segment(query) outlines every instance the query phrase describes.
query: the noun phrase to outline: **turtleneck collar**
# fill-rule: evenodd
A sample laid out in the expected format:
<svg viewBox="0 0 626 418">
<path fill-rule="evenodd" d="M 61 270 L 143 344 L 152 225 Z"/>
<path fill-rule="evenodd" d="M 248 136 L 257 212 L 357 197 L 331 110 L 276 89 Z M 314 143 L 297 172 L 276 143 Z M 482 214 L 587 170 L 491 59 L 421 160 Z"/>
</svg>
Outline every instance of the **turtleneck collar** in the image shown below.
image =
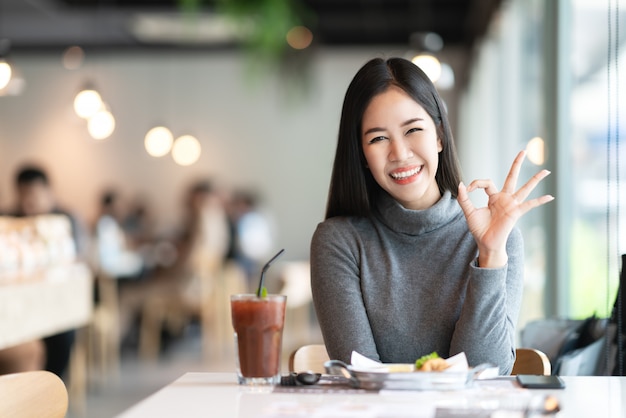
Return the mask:
<svg viewBox="0 0 626 418">
<path fill-rule="evenodd" d="M 416 210 L 406 209 L 386 192 L 382 192 L 377 206 L 378 210 L 375 217 L 388 227 L 395 232 L 410 235 L 421 235 L 435 230 L 451 222 L 456 220 L 459 216 L 463 216 L 462 210 L 449 191 L 445 191 L 439 201 L 429 208 L 422 210 Z"/>
</svg>

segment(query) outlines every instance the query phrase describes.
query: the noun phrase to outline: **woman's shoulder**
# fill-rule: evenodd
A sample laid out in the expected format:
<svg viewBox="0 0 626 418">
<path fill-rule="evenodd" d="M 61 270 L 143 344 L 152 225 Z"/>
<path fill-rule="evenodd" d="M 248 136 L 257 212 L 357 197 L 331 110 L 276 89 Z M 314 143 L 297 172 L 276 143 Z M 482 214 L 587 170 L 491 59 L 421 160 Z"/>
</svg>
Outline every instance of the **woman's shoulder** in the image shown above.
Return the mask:
<svg viewBox="0 0 626 418">
<path fill-rule="evenodd" d="M 349 251 L 355 251 L 361 241 L 369 237 L 374 228 L 372 221 L 368 218 L 364 217 L 351 217 L 340 216 L 327 219 L 318 224 L 313 235 L 311 243 L 313 249 L 329 248 L 327 247 L 337 248 L 352 249 Z"/>
<path fill-rule="evenodd" d="M 344 236 L 348 235 L 357 234 L 359 230 L 364 230 L 372 227 L 372 222 L 369 218 L 363 217 L 341 216 L 329 218 L 318 224 L 314 235 L 318 235 L 334 237 Z"/>
</svg>

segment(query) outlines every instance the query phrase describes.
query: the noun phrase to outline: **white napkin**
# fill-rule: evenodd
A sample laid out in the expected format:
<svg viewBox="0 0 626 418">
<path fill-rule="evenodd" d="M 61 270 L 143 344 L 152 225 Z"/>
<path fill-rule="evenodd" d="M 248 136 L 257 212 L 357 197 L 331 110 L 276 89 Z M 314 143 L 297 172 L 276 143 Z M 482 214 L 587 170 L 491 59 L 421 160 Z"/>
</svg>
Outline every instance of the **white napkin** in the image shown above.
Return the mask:
<svg viewBox="0 0 626 418">
<path fill-rule="evenodd" d="M 355 351 L 352 351 L 351 360 L 352 368 L 357 371 L 370 372 L 379 372 L 386 373 L 390 371 L 414 371 L 414 364 L 396 364 L 382 363 L 371 359 Z M 465 353 L 462 352 L 446 359 L 446 360 L 450 366 L 442 372 L 451 372 L 468 371 L 469 367 Z"/>
</svg>

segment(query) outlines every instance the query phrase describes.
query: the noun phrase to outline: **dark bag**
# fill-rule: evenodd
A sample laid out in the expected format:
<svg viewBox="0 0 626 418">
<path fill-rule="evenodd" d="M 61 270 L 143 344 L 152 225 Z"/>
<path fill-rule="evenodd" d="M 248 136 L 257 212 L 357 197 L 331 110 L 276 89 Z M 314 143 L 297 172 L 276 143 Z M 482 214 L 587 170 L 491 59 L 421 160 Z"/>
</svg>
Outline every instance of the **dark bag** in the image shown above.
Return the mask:
<svg viewBox="0 0 626 418">
<path fill-rule="evenodd" d="M 583 376 L 606 375 L 606 350 L 607 344 L 606 335 L 607 331 L 607 319 L 599 319 L 594 315 L 582 321 L 582 322 L 576 330 L 572 339 L 562 346 L 561 350 L 555 361 L 553 369 L 553 374 L 568 376 Z"/>
<path fill-rule="evenodd" d="M 546 319 L 536 320 L 527 323 L 520 333 L 520 346 L 525 347 L 538 349 L 546 354 L 554 368 L 557 360 L 565 351 L 563 347 L 573 347 L 578 336 L 578 331 L 584 320 L 577 320 L 561 318 L 550 318 Z"/>
<path fill-rule="evenodd" d="M 552 365 L 552 374 L 563 375 L 595 375 L 599 373 L 605 350 L 604 336 L 606 329 L 607 320 L 598 318 L 594 315 L 583 320 L 561 319 L 548 319 L 529 322 L 521 333 L 521 343 L 523 347 L 535 348 L 545 353 L 548 357 Z"/>
<path fill-rule="evenodd" d="M 626 289 L 626 253 L 622 258 L 622 266 L 618 291 L 610 319 L 598 318 L 595 314 L 583 320 L 561 319 L 549 319 L 532 321 L 521 331 L 521 343 L 523 347 L 535 348 L 544 352 L 551 361 L 553 374 L 564 375 L 624 375 L 624 365 L 626 361 L 626 355 L 624 351 L 626 343 L 626 319 L 624 309 L 624 298 L 623 289 Z"/>
<path fill-rule="evenodd" d="M 621 256 L 622 262 L 622 266 L 618 291 L 614 304 L 610 320 L 610 326 L 614 332 L 608 341 L 610 341 L 609 360 L 607 366 L 612 375 L 620 376 L 624 376 L 626 372 L 626 351 L 626 307 L 624 304 L 626 297 L 623 292 L 626 288 L 626 253 Z"/>
</svg>

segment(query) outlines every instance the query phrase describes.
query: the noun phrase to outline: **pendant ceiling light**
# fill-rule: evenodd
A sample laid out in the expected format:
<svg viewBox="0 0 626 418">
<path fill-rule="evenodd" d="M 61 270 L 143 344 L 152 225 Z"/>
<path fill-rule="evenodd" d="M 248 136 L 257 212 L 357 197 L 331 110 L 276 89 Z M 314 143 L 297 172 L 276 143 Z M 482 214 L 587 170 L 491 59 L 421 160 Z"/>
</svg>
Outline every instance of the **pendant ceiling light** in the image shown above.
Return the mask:
<svg viewBox="0 0 626 418">
<path fill-rule="evenodd" d="M 103 102 L 99 93 L 93 87 L 86 87 L 77 94 L 74 100 L 74 109 L 77 115 L 82 118 L 87 119 L 93 116 L 103 108 Z"/>
<path fill-rule="evenodd" d="M 434 55 L 421 53 L 412 58 L 412 62 L 420 68 L 429 78 L 435 84 L 439 79 L 441 75 L 442 71 L 442 67 L 440 61 Z"/>
<path fill-rule="evenodd" d="M 535 137 L 528 141 L 526 148 L 527 157 L 530 162 L 538 166 L 544 165 L 546 159 L 545 150 L 545 141 L 540 137 Z"/>
<path fill-rule="evenodd" d="M 444 43 L 442 37 L 433 32 L 414 32 L 409 39 L 409 45 L 410 49 L 406 56 L 425 73 L 438 89 L 446 90 L 454 87 L 454 72 L 451 66 L 444 62 L 441 62 L 437 55 L 443 49 Z"/>
<path fill-rule="evenodd" d="M 115 119 L 106 103 L 102 98 L 100 94 L 91 84 L 87 84 L 76 96 L 73 103 L 76 114 L 80 117 L 87 120 L 87 128 L 88 132 L 93 139 L 100 140 L 108 138 L 112 134 L 115 129 Z"/>
<path fill-rule="evenodd" d="M 188 166 L 194 164 L 199 159 L 201 152 L 201 146 L 198 140 L 194 137 L 190 135 L 185 135 L 176 139 L 173 145 L 172 152 L 172 157 L 176 163 L 182 166 Z"/>
<path fill-rule="evenodd" d="M 10 42 L 8 39 L 4 39 L 0 38 L 0 90 L 1 90 L 8 86 L 12 76 L 13 71 L 11 66 L 6 58 L 9 52 L 10 46 Z"/>
<path fill-rule="evenodd" d="M 72 46 L 67 48 L 64 52 L 62 56 L 62 62 L 65 69 L 71 70 L 75 70 L 81 67 L 83 64 L 85 56 L 84 50 L 78 46 Z"/>
<path fill-rule="evenodd" d="M 144 143 L 147 153 L 154 157 L 161 157 L 170 152 L 173 142 L 173 136 L 170 130 L 163 126 L 158 126 L 149 130 L 145 137 Z"/>
<path fill-rule="evenodd" d="M 11 79 L 12 73 L 12 69 L 9 63 L 4 59 L 0 59 L 0 90 L 4 89 L 9 83 Z"/>
<path fill-rule="evenodd" d="M 96 113 L 96 114 L 89 118 L 88 123 L 88 131 L 92 138 L 99 140 L 105 139 L 109 137 L 113 132 L 115 128 L 115 120 L 112 114 L 107 109 L 102 109 Z"/>
</svg>

